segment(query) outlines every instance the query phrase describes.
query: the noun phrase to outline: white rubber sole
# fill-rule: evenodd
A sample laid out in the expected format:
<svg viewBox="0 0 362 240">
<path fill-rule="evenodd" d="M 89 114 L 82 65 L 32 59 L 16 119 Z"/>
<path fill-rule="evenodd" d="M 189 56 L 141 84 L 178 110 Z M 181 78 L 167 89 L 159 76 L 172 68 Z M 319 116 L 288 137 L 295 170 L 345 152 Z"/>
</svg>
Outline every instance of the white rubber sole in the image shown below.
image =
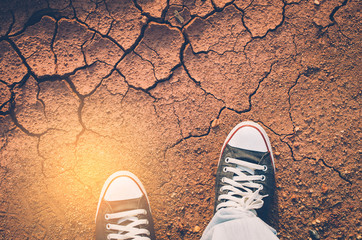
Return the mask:
<svg viewBox="0 0 362 240">
<path fill-rule="evenodd" d="M 119 177 L 128 177 L 135 181 L 137 185 L 138 185 L 142 192 L 145 196 L 147 200 L 147 201 L 149 205 L 149 200 L 145 189 L 143 185 L 139 179 L 138 180 L 137 176 L 132 173 L 128 171 L 117 171 L 107 178 L 107 179 L 102 188 L 98 203 L 96 215 L 95 220 L 96 220 L 98 215 L 100 204 L 109 186 L 113 180 Z M 151 208 L 149 208 L 150 210 L 151 213 Z"/>
<path fill-rule="evenodd" d="M 227 137 L 223 145 L 220 154 L 219 161 L 218 165 L 220 163 L 221 157 L 226 145 L 227 145 L 230 140 L 237 131 L 243 127 L 248 126 L 257 129 L 262 136 L 269 152 L 270 152 L 271 157 L 274 170 L 275 173 L 275 165 L 274 158 L 270 141 L 268 136 L 264 129 L 258 124 L 254 122 L 250 121 L 243 121 L 235 126 L 230 132 Z"/>
</svg>

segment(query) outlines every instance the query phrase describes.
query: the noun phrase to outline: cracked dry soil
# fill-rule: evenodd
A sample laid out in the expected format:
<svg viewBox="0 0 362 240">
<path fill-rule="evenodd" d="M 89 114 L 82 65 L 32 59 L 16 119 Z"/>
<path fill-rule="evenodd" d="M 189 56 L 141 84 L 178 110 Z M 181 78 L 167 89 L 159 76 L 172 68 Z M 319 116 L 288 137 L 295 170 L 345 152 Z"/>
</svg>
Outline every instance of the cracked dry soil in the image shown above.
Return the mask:
<svg viewBox="0 0 362 240">
<path fill-rule="evenodd" d="M 260 123 L 269 134 L 276 157 L 277 181 L 277 195 L 272 223 L 281 239 L 318 239 L 309 231 L 317 231 L 321 239 L 361 239 L 361 100 L 361 5 L 359 0 L 121 0 L 1 0 L 0 17 L 0 238 L 5 239 L 92 239 L 94 235 L 94 216 L 100 190 L 106 178 L 115 171 L 128 170 L 136 174 L 144 183 L 150 199 L 158 239 L 199 239 L 212 214 L 214 199 L 214 181 L 219 152 L 225 137 L 236 123 L 248 119 Z"/>
</svg>

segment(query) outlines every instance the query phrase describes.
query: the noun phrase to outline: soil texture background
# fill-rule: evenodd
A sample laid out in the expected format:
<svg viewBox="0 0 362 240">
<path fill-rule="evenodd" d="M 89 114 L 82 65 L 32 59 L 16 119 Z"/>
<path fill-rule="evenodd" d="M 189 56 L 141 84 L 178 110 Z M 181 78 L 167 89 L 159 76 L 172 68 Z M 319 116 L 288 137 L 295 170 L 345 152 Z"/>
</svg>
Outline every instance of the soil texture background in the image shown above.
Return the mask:
<svg viewBox="0 0 362 240">
<path fill-rule="evenodd" d="M 279 239 L 361 239 L 361 107 L 361 17 L 361 2 L 357 0 L 81 0 L 0 0 L 0 239 L 94 239 L 94 215 L 101 188 L 107 177 L 115 171 L 127 170 L 136 174 L 144 184 L 150 199 L 158 239 L 199 239 L 213 214 L 215 176 L 220 150 L 226 136 L 237 123 L 246 120 L 254 120 L 265 128 L 271 140 L 276 160 L 277 193 L 271 223 L 278 231 Z"/>
</svg>

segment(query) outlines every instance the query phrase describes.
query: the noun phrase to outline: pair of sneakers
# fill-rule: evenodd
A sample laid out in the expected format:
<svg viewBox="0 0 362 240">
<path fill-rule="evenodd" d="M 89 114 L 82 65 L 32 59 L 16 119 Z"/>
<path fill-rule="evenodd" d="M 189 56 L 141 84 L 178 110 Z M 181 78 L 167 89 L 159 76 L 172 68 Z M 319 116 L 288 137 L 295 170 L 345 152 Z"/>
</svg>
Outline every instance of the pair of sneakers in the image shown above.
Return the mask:
<svg viewBox="0 0 362 240">
<path fill-rule="evenodd" d="M 240 208 L 246 211 L 250 211 L 265 220 L 269 211 L 275 184 L 274 176 L 275 168 L 271 145 L 268 136 L 262 127 L 254 122 L 247 121 L 238 124 L 228 135 L 223 145 L 219 160 L 216 178 L 216 188 L 214 213 L 223 208 Z M 99 200 L 96 217 L 96 240 L 115 239 L 153 240 L 156 239 L 149 201 L 145 190 L 139 179 L 132 173 L 125 171 L 120 171 L 111 175 L 103 186 Z"/>
</svg>

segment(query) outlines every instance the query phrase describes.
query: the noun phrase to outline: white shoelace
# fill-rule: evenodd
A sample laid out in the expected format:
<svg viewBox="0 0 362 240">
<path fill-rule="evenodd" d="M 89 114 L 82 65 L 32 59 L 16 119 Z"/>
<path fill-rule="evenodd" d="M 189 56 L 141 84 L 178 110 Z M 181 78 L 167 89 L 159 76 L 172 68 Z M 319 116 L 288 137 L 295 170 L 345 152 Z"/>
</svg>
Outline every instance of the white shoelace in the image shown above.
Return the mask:
<svg viewBox="0 0 362 240">
<path fill-rule="evenodd" d="M 117 224 L 107 224 L 106 227 L 109 231 L 110 230 L 118 231 L 118 233 L 112 233 L 108 234 L 107 238 L 108 240 L 113 239 L 121 240 L 122 239 L 145 240 L 150 240 L 150 238 L 144 235 L 150 236 L 150 232 L 146 229 L 138 227 L 141 225 L 147 225 L 149 220 L 143 219 L 138 219 L 137 215 L 146 215 L 147 211 L 143 209 L 138 209 L 136 210 L 132 210 L 123 212 L 107 214 L 105 216 L 106 220 L 118 219 Z M 126 225 L 120 225 L 126 221 L 131 222 Z"/>
<path fill-rule="evenodd" d="M 263 185 L 252 182 L 258 180 L 264 181 L 265 177 L 264 175 L 254 175 L 254 170 L 261 170 L 266 171 L 267 169 L 266 165 L 261 165 L 255 164 L 240 160 L 228 157 L 224 160 L 228 163 L 232 163 L 237 165 L 237 167 L 224 167 L 223 172 L 230 172 L 234 173 L 234 177 L 231 179 L 224 177 L 220 180 L 227 185 L 222 186 L 220 189 L 221 192 L 228 191 L 227 193 L 219 196 L 218 200 L 227 200 L 222 202 L 217 205 L 216 210 L 217 211 L 222 208 L 226 208 L 231 207 L 237 208 L 245 210 L 252 210 L 261 208 L 265 202 L 261 199 L 269 195 L 262 196 L 258 193 L 263 189 Z M 244 170 L 252 174 L 248 175 L 243 172 Z"/>
</svg>

